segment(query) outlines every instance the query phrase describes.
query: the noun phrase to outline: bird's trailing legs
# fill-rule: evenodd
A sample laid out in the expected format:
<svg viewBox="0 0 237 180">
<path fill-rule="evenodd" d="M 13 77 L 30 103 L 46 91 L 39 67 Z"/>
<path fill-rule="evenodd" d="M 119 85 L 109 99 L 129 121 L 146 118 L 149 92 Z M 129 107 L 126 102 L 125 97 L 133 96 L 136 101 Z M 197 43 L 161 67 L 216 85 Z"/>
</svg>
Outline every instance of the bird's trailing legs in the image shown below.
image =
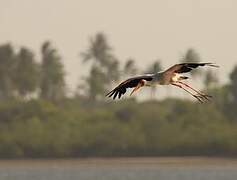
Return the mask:
<svg viewBox="0 0 237 180">
<path fill-rule="evenodd" d="M 202 97 L 209 101 L 211 100 L 209 99 L 213 97 L 212 96 L 205 94 L 195 89 L 189 85 L 183 82 L 179 81 L 176 83 L 179 83 L 189 88 L 195 92 Z"/>
<path fill-rule="evenodd" d="M 131 91 L 130 96 L 141 87 L 144 86 L 145 82 L 146 81 L 142 80 L 137 84 L 137 86 L 133 88 L 132 93 Z"/>
<path fill-rule="evenodd" d="M 199 102 L 204 103 L 204 99 L 203 101 L 202 96 L 193 94 L 193 93 L 184 88 L 181 84 L 173 83 L 171 84 L 182 89 L 191 95 L 199 101 Z"/>
</svg>

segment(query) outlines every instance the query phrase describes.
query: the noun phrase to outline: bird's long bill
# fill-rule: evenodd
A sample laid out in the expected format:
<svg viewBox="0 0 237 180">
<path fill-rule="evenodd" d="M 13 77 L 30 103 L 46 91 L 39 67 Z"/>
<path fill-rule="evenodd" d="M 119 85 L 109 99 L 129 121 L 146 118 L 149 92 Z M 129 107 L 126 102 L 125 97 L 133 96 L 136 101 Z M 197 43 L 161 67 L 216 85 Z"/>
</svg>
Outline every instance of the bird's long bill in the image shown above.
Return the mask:
<svg viewBox="0 0 237 180">
<path fill-rule="evenodd" d="M 142 86 L 139 84 L 132 90 L 132 93 L 131 91 L 130 96 Z"/>
</svg>

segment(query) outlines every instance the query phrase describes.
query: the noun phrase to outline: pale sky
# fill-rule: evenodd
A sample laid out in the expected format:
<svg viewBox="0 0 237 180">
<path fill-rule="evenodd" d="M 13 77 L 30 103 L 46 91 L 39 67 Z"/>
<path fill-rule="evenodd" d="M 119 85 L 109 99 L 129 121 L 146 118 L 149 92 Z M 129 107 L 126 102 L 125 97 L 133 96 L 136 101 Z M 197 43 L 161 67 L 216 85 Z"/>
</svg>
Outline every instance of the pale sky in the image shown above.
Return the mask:
<svg viewBox="0 0 237 180">
<path fill-rule="evenodd" d="M 79 53 L 85 50 L 88 46 L 88 38 L 102 31 L 107 34 L 109 42 L 114 49 L 114 53 L 121 61 L 125 61 L 129 56 L 135 58 L 141 68 L 147 64 L 158 58 L 161 59 L 164 67 L 177 63 L 179 59 L 189 47 L 195 48 L 200 54 L 203 61 L 214 62 L 222 66 L 217 72 L 224 76 L 220 79 L 227 80 L 227 75 L 232 69 L 234 64 L 237 64 L 237 0 L 115 0 L 26 0 L 0 0 L 0 44 L 10 42 L 17 47 L 24 45 L 33 49 L 35 53 L 39 54 L 39 49 L 42 42 L 49 39 L 59 51 L 63 58 L 63 61 L 66 66 L 67 77 L 69 88 L 74 88 L 85 70 L 85 66 L 80 63 Z"/>
</svg>

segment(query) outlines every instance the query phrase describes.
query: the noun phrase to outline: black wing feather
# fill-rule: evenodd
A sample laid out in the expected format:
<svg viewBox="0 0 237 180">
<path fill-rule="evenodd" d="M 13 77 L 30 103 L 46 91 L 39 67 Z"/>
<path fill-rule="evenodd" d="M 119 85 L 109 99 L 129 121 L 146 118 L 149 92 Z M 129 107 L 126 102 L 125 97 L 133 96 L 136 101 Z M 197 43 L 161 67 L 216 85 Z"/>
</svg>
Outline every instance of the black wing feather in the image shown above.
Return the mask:
<svg viewBox="0 0 237 180">
<path fill-rule="evenodd" d="M 183 73 L 186 73 L 191 71 L 196 68 L 200 66 L 205 66 L 218 67 L 218 66 L 212 63 L 180 63 L 182 64 L 177 64 L 168 69 L 167 72 Z"/>
<path fill-rule="evenodd" d="M 125 94 L 127 89 L 127 88 L 131 88 L 136 87 L 141 80 L 151 81 L 153 78 L 149 75 L 145 75 L 143 76 L 139 76 L 132 78 L 126 80 L 120 84 L 106 95 L 106 96 L 111 97 L 113 96 L 113 99 L 116 99 L 117 95 L 120 100 L 121 96 Z"/>
</svg>

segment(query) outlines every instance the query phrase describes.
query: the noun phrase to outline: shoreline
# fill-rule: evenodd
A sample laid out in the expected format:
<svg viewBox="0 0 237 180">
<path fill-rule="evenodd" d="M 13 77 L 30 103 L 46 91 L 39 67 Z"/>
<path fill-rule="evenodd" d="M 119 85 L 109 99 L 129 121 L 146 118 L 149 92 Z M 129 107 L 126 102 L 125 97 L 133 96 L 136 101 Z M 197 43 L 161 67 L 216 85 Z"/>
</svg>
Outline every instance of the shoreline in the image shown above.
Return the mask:
<svg viewBox="0 0 237 180">
<path fill-rule="evenodd" d="M 99 165 L 104 166 L 134 166 L 164 166 L 177 167 L 182 166 L 180 167 L 197 166 L 232 166 L 237 167 L 237 158 L 217 157 L 213 157 L 195 156 L 189 157 L 186 156 L 182 157 L 109 157 L 103 158 L 105 157 L 91 158 L 79 158 L 57 159 L 0 159 L 0 167 L 22 167 L 20 166 L 29 167 L 39 167 L 37 166 L 44 167 L 60 167 L 81 166 L 87 166 L 94 167 Z"/>
</svg>

